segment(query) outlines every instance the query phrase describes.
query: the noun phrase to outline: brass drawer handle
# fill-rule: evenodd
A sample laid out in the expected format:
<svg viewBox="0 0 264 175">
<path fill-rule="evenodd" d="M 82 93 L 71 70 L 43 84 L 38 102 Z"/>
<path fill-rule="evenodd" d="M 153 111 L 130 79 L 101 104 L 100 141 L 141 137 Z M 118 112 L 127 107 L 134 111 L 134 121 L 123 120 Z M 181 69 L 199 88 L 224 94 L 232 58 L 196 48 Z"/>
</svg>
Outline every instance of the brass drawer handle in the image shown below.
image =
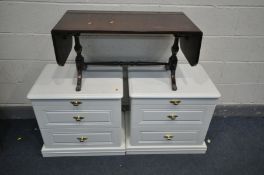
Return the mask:
<svg viewBox="0 0 264 175">
<path fill-rule="evenodd" d="M 84 120 L 84 117 L 78 116 L 74 116 L 73 119 L 74 119 L 78 122 L 80 122 L 83 118 Z"/>
<path fill-rule="evenodd" d="M 179 105 L 181 102 L 181 100 L 170 100 L 170 103 L 174 105 Z"/>
<path fill-rule="evenodd" d="M 78 105 L 82 104 L 82 102 L 77 100 L 72 101 L 70 103 L 74 106 L 80 106 Z"/>
<path fill-rule="evenodd" d="M 176 115 L 171 115 L 167 116 L 169 119 L 174 120 L 179 116 Z"/>
<path fill-rule="evenodd" d="M 76 138 L 80 141 L 78 142 L 86 142 L 84 141 L 88 140 L 88 138 L 83 136 Z"/>
<path fill-rule="evenodd" d="M 172 138 L 175 136 L 171 135 L 168 134 L 164 136 L 165 139 L 169 141 L 173 139 Z"/>
</svg>

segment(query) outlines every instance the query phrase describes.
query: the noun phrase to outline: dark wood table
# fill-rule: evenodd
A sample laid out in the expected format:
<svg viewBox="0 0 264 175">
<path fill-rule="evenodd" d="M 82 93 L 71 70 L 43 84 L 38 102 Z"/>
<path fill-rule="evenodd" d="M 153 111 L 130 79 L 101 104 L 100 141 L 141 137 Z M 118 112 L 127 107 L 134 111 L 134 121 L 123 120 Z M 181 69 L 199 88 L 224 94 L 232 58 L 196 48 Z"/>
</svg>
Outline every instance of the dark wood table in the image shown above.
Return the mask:
<svg viewBox="0 0 264 175">
<path fill-rule="evenodd" d="M 201 31 L 184 13 L 178 12 L 174 13 L 162 12 L 124 12 L 78 11 L 67 11 L 64 15 L 51 31 L 55 53 L 57 63 L 61 66 L 65 64 L 70 52 L 72 48 L 72 39 L 74 36 L 75 44 L 74 48 L 77 54 L 75 61 L 78 73 L 76 91 L 81 91 L 82 71 L 86 69 L 87 65 L 161 65 L 165 65 L 166 69 L 171 71 L 172 90 L 177 90 L 175 75 L 178 60 L 177 57 L 177 53 L 179 49 L 178 43 L 180 43 L 180 48 L 191 66 L 197 65 L 199 59 L 202 37 L 203 33 Z M 83 33 L 110 34 L 170 34 L 174 36 L 174 42 L 171 49 L 172 54 L 168 62 L 92 62 L 84 62 L 84 58 L 82 55 L 82 47 L 79 40 L 79 36 Z"/>
</svg>

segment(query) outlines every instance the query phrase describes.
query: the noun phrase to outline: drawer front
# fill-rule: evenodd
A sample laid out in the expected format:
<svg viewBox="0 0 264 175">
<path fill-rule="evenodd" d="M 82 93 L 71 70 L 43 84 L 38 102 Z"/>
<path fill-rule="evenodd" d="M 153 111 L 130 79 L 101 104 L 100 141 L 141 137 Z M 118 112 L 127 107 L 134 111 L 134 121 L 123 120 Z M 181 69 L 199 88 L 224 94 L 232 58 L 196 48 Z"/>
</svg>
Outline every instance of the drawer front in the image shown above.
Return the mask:
<svg viewBox="0 0 264 175">
<path fill-rule="evenodd" d="M 111 127 L 121 127 L 121 106 L 114 104 L 108 105 L 101 103 L 101 105 L 90 104 L 84 108 L 78 110 L 70 108 L 70 110 L 67 105 L 65 106 L 53 106 L 49 104 L 43 105 L 38 106 L 38 105 L 33 106 L 35 114 L 37 118 L 38 122 L 40 128 L 63 128 L 71 126 L 76 127 L 87 127 L 85 126 L 94 127 L 102 126 Z"/>
<path fill-rule="evenodd" d="M 216 98 L 179 98 L 162 98 L 144 99 L 133 99 L 132 97 L 131 104 L 134 105 L 147 105 L 145 104 L 153 105 L 163 105 L 167 107 L 165 108 L 172 108 L 183 105 L 215 105 L 218 103 L 218 99 Z"/>
<path fill-rule="evenodd" d="M 134 105 L 133 107 L 132 105 L 131 115 L 131 119 L 132 127 L 136 127 L 142 125 L 158 125 L 162 126 L 173 125 L 191 124 L 196 125 L 194 124 L 200 125 L 206 122 L 211 119 L 215 106 L 213 105 L 183 105 L 171 108 L 170 108 L 166 105 Z"/>
<path fill-rule="evenodd" d="M 185 130 L 187 129 L 182 130 L 168 129 L 155 129 L 151 130 L 136 128 L 132 128 L 130 137 L 131 139 L 131 144 L 136 145 L 184 145 L 201 144 L 203 141 L 200 130 Z"/>
<path fill-rule="evenodd" d="M 67 112 L 69 111 L 65 111 L 59 112 L 61 111 L 50 112 L 46 112 L 46 115 L 48 120 L 48 124 L 57 123 L 57 124 L 62 123 L 71 123 L 86 124 L 93 123 L 91 124 L 97 123 L 101 123 L 99 122 L 105 123 L 109 123 L 111 122 L 110 117 L 111 119 L 111 110 L 92 110 L 88 111 L 73 111 Z"/>
<path fill-rule="evenodd" d="M 121 125 L 121 111 L 117 111 L 117 109 L 111 109 L 111 107 L 105 107 L 105 110 L 82 110 L 76 111 L 72 110 L 52 111 L 47 110 L 45 107 L 34 107 L 34 109 L 38 122 L 40 128 L 55 128 L 76 127 L 88 127 L 86 126 L 93 127 L 103 126 L 106 127 L 120 127 Z"/>
<path fill-rule="evenodd" d="M 51 111 L 58 110 L 85 110 L 94 108 L 104 110 L 105 108 L 105 106 L 112 106 L 113 109 L 115 107 L 120 109 L 121 112 L 121 100 L 119 99 L 115 99 L 107 100 L 103 99 L 97 100 L 82 100 L 74 99 L 70 99 L 68 100 L 32 100 L 32 103 L 34 107 L 40 106 L 44 106 L 46 110 L 53 110 Z"/>
<path fill-rule="evenodd" d="M 121 137 L 122 137 L 121 133 L 121 128 L 116 128 L 110 129 L 104 128 L 99 130 L 93 129 L 41 129 L 41 132 L 43 137 L 44 143 L 46 147 L 83 147 L 92 146 L 90 147 L 99 146 L 120 146 L 121 144 Z"/>
</svg>

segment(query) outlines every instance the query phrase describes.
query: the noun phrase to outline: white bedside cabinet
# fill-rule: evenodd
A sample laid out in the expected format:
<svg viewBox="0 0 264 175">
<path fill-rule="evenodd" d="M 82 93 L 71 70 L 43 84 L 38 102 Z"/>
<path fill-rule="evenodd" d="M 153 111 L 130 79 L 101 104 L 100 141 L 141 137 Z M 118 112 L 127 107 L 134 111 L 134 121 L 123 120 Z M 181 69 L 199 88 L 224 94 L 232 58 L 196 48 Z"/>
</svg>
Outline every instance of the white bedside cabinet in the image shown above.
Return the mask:
<svg viewBox="0 0 264 175">
<path fill-rule="evenodd" d="M 42 153 L 44 157 L 53 156 L 71 156 L 104 155 L 125 155 L 125 140 L 123 122 L 121 112 L 121 99 L 123 96 L 123 76 L 121 67 L 104 67 L 92 66 L 88 67 L 87 71 L 83 72 L 82 90 L 78 92 L 75 91 L 76 83 L 76 68 L 75 64 L 68 64 L 61 68 L 56 64 L 49 64 L 44 69 L 27 96 L 32 102 L 34 110 L 43 139 L 44 143 Z"/>
<path fill-rule="evenodd" d="M 172 153 L 205 153 L 207 147 L 204 141 L 212 116 L 220 94 L 200 64 L 194 67 L 184 64 L 180 64 L 177 68 L 176 77 L 177 87 L 177 91 L 171 91 L 170 71 L 165 71 L 163 67 L 132 67 L 128 69 L 129 95 L 131 99 L 131 108 L 130 115 L 126 116 L 128 119 L 126 124 L 127 128 L 126 154 L 159 154 L 163 153 L 167 154 Z"/>
</svg>

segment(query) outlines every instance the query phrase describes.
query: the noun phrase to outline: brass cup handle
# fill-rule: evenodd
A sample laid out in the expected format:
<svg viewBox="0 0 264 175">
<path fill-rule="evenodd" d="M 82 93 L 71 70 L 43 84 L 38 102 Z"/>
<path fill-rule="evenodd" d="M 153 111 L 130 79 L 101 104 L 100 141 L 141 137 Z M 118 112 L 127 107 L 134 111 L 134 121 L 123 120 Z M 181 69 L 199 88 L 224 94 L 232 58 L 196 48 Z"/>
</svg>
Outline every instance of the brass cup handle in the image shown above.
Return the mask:
<svg viewBox="0 0 264 175">
<path fill-rule="evenodd" d="M 82 102 L 77 100 L 72 101 L 70 103 L 74 106 L 80 106 L 78 105 L 82 104 Z"/>
<path fill-rule="evenodd" d="M 80 122 L 83 118 L 84 120 L 84 117 L 78 116 L 74 116 L 73 119 L 74 119 L 78 122 Z"/>
<path fill-rule="evenodd" d="M 170 103 L 174 105 L 179 105 L 181 102 L 181 100 L 170 100 Z"/>
<path fill-rule="evenodd" d="M 88 140 L 88 138 L 83 136 L 76 138 L 80 141 L 78 142 L 86 142 L 84 141 Z"/>
<path fill-rule="evenodd" d="M 171 135 L 168 134 L 164 136 L 165 139 L 169 141 L 173 139 L 173 137 L 175 136 Z"/>
<path fill-rule="evenodd" d="M 167 116 L 169 119 L 174 120 L 179 116 L 176 115 L 171 115 Z"/>
</svg>

